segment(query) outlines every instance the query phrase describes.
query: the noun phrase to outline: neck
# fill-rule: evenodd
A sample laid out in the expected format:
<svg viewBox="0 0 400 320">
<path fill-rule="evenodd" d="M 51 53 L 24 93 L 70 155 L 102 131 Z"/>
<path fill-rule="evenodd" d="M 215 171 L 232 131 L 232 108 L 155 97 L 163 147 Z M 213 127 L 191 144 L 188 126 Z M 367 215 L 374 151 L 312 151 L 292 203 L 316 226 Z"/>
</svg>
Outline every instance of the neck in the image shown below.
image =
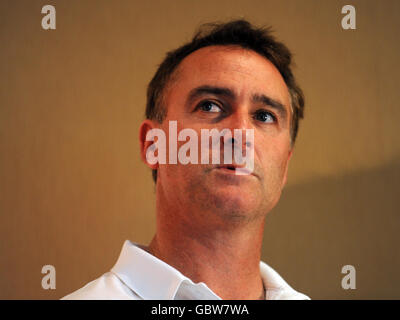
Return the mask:
<svg viewBox="0 0 400 320">
<path fill-rule="evenodd" d="M 198 212 L 193 208 L 184 212 L 175 207 L 171 210 L 166 206 L 157 206 L 157 230 L 148 250 L 157 257 L 175 268 L 194 282 L 204 282 L 215 293 L 223 299 L 264 299 L 265 290 L 264 290 L 259 267 L 264 223 L 265 217 L 259 218 L 250 222 L 238 221 L 233 218 L 223 218 L 228 221 L 221 221 L 211 218 L 214 214 L 207 212 L 209 219 L 204 219 L 205 212 Z M 202 219 L 196 219 L 196 217 L 203 217 Z"/>
</svg>

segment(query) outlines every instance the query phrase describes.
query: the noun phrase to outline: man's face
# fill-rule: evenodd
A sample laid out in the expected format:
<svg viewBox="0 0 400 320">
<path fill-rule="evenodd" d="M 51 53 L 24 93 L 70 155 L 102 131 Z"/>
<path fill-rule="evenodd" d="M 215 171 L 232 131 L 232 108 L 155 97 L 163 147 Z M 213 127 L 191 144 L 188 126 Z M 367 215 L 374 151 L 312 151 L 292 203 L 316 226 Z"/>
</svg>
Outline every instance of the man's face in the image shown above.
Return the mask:
<svg viewBox="0 0 400 320">
<path fill-rule="evenodd" d="M 164 105 L 167 109 L 167 115 L 160 127 L 168 135 L 169 121 L 177 121 L 178 131 L 187 128 L 193 129 L 198 133 L 200 147 L 201 129 L 231 129 L 254 129 L 254 169 L 252 175 L 237 175 L 232 171 L 214 164 L 167 164 L 158 166 L 157 191 L 165 201 L 176 206 L 180 206 L 187 219 L 195 219 L 190 214 L 200 211 L 203 218 L 223 221 L 230 219 L 241 221 L 263 216 L 275 206 L 285 183 L 288 163 L 291 154 L 290 133 L 290 123 L 291 115 L 288 89 L 280 73 L 267 59 L 252 51 L 233 46 L 210 46 L 195 51 L 184 59 L 179 66 L 164 93 Z M 178 150 L 181 145 L 186 142 L 178 142 Z"/>
</svg>

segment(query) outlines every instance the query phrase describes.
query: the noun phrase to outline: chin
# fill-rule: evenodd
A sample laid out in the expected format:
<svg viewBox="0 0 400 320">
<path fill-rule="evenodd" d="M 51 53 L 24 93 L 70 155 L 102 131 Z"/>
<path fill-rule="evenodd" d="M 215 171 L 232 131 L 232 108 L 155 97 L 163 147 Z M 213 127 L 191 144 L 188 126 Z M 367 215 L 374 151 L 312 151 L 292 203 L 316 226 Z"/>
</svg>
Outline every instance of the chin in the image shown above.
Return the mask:
<svg viewBox="0 0 400 320">
<path fill-rule="evenodd" d="M 226 174 L 221 174 L 212 170 L 206 174 L 192 175 L 193 178 L 187 180 L 188 182 L 183 189 L 187 199 L 191 199 L 190 201 L 209 215 L 217 215 L 221 217 L 228 218 L 234 217 L 247 219 L 264 215 L 268 212 L 270 208 L 269 203 L 259 179 L 254 176 L 238 176 Z"/>
<path fill-rule="evenodd" d="M 210 203 L 214 206 L 216 211 L 220 215 L 231 217 L 237 217 L 250 218 L 259 215 L 261 210 L 262 204 L 261 195 L 253 190 L 249 190 L 245 188 L 241 188 L 237 186 L 226 186 L 218 190 L 218 188 L 213 188 L 212 193 L 210 196 Z"/>
</svg>

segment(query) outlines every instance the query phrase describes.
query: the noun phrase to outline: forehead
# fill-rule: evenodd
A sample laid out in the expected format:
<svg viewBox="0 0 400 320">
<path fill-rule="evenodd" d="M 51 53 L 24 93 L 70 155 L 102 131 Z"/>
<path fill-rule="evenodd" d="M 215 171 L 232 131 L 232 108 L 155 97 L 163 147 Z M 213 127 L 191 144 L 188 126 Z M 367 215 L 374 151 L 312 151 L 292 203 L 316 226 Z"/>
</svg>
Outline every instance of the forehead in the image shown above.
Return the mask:
<svg viewBox="0 0 400 320">
<path fill-rule="evenodd" d="M 239 96 L 241 95 L 258 93 L 265 94 L 279 101 L 289 108 L 289 95 L 287 87 L 280 73 L 274 65 L 266 58 L 253 51 L 236 46 L 209 46 L 200 49 L 192 53 L 183 59 L 172 77 L 167 96 L 170 103 L 170 98 L 178 98 L 177 95 L 185 95 L 192 89 L 198 86 L 205 85 L 223 86 L 231 89 Z"/>
</svg>

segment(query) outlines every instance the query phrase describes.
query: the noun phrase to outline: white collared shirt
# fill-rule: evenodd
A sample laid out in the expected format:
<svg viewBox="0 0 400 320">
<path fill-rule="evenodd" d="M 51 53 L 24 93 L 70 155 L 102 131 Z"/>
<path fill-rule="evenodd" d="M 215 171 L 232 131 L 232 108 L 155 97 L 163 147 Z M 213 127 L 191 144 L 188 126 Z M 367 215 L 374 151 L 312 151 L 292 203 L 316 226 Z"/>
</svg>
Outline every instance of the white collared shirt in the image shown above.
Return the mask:
<svg viewBox="0 0 400 320">
<path fill-rule="evenodd" d="M 144 249 L 145 247 L 126 240 L 124 244 L 118 260 L 112 269 L 104 274 L 99 278 L 92 281 L 80 289 L 62 298 L 64 300 L 93 300 L 97 299 L 108 300 L 120 299 L 127 300 L 220 300 L 222 299 L 217 295 L 203 282 L 195 283 L 176 269 L 149 253 Z M 287 284 L 278 273 L 265 263 L 260 260 L 260 273 L 266 289 L 266 300 L 274 300 L 278 299 L 293 300 L 298 300 L 309 299 L 309 297 L 296 291 Z"/>
</svg>

